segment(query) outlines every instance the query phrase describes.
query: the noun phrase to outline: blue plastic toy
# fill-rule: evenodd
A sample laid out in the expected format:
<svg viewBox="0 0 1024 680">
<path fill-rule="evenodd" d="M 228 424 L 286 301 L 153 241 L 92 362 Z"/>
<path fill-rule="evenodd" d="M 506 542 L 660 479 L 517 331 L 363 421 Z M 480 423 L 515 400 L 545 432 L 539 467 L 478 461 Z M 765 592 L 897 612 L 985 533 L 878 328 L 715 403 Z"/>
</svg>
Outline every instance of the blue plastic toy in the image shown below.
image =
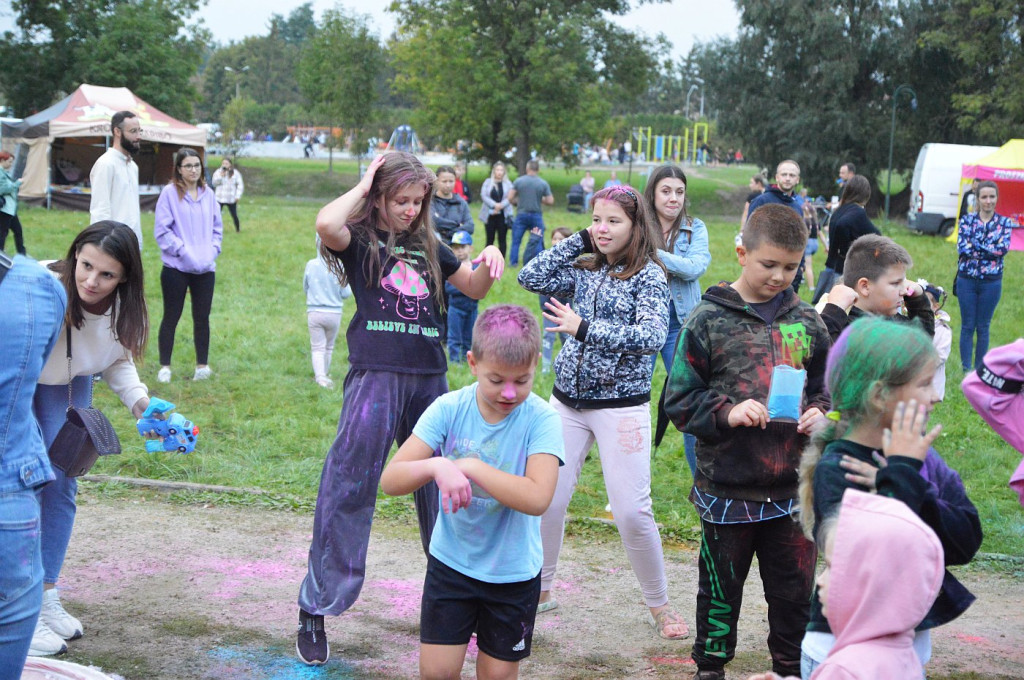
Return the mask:
<svg viewBox="0 0 1024 680">
<path fill-rule="evenodd" d="M 147 452 L 152 453 L 168 451 L 176 451 L 182 454 L 187 454 L 194 451 L 199 428 L 179 413 L 175 413 L 165 417 L 156 417 L 163 416 L 175 408 L 174 404 L 155 397 L 150 399 L 149 405 L 137 423 L 137 431 L 144 437 L 156 436 L 160 439 L 147 439 L 145 446 Z"/>
</svg>

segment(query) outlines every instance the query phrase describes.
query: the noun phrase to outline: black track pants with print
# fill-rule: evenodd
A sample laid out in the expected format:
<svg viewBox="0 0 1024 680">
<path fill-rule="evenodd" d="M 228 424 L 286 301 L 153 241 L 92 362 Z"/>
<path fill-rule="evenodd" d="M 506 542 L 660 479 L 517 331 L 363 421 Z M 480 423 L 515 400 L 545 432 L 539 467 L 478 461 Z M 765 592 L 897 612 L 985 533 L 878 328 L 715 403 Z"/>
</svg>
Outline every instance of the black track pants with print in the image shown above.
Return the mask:
<svg viewBox="0 0 1024 680">
<path fill-rule="evenodd" d="M 760 522 L 737 524 L 718 524 L 702 521 L 702 538 L 699 562 L 699 582 L 697 600 L 696 635 L 692 657 L 700 669 L 721 668 L 735 656 L 737 631 L 744 584 L 755 553 L 758 558 L 759 569 L 768 605 L 769 634 L 768 643 L 773 662 L 773 671 L 779 674 L 800 676 L 800 646 L 808 620 L 816 556 L 816 547 L 802 535 L 799 524 L 788 516 Z"/>
</svg>

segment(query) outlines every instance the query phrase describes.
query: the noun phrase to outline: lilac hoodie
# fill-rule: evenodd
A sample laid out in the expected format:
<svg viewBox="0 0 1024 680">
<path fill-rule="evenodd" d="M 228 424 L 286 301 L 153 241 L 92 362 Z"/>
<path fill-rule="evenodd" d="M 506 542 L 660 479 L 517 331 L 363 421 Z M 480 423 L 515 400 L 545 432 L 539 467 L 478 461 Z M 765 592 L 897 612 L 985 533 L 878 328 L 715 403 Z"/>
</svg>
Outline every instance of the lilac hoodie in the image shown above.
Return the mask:
<svg viewBox="0 0 1024 680">
<path fill-rule="evenodd" d="M 812 680 L 864 680 L 882 678 L 897 680 L 922 678 L 923 669 L 913 648 L 914 628 L 922 621 L 939 592 L 944 572 L 943 548 L 936 534 L 901 501 L 848 488 L 843 496 L 838 523 L 832 539 L 834 543 L 826 605 L 829 624 L 836 636 L 835 644 L 825 661 L 811 675 Z"/>
<path fill-rule="evenodd" d="M 159 197 L 155 211 L 154 235 L 161 252 L 161 259 L 167 267 L 186 273 L 199 274 L 215 271 L 217 258 L 221 251 L 223 228 L 219 206 L 212 190 L 208 187 L 201 187 L 195 201 L 187 192 L 183 199 L 179 199 L 176 187 L 172 183 L 164 187 Z"/>
</svg>

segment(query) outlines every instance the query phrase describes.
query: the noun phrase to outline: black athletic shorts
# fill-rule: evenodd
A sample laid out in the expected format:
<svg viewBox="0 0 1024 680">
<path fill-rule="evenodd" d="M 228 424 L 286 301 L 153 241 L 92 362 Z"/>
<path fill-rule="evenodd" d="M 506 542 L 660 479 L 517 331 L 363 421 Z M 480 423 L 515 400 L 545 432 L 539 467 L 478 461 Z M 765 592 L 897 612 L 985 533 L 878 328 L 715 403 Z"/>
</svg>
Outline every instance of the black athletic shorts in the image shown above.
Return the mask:
<svg viewBox="0 0 1024 680">
<path fill-rule="evenodd" d="M 420 641 L 424 644 L 449 645 L 467 645 L 475 629 L 479 650 L 501 661 L 517 662 L 529 656 L 540 589 L 540 574 L 527 581 L 510 583 L 488 583 L 471 578 L 449 567 L 430 555 L 423 590 L 421 610 Z"/>
</svg>

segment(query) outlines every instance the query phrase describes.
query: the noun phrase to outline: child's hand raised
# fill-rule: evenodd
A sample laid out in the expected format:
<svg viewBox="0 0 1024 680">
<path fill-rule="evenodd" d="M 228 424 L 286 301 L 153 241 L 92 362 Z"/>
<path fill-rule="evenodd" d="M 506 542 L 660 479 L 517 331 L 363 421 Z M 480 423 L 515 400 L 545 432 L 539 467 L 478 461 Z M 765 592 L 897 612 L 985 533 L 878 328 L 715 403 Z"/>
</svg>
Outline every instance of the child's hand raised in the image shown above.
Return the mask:
<svg viewBox="0 0 1024 680">
<path fill-rule="evenodd" d="M 922 285 L 914 281 L 905 278 L 901 285 L 902 297 L 916 297 L 924 294 L 924 289 Z"/>
<path fill-rule="evenodd" d="M 499 249 L 495 246 L 491 245 L 484 248 L 478 257 L 472 260 L 472 264 L 484 263 L 488 270 L 492 279 L 496 280 L 501 278 L 505 266 L 504 257 Z"/>
<path fill-rule="evenodd" d="M 434 472 L 434 480 L 441 493 L 441 506 L 444 513 L 455 513 L 460 509 L 468 506 L 472 497 L 471 483 L 464 473 L 460 470 L 456 463 L 446 458 L 438 458 Z"/>
<path fill-rule="evenodd" d="M 369 193 L 375 174 L 380 167 L 385 163 L 386 155 L 382 154 L 373 159 L 368 166 L 362 178 L 357 186 L 360 188 L 363 197 L 366 197 Z"/>
<path fill-rule="evenodd" d="M 894 455 L 911 457 L 923 461 L 929 448 L 941 431 L 941 425 L 937 425 L 929 431 L 926 431 L 929 414 L 927 406 L 912 399 L 908 402 L 899 402 L 896 406 L 890 428 L 886 428 L 883 433 L 883 450 L 887 458 Z"/>
<path fill-rule="evenodd" d="M 766 429 L 767 424 L 770 420 L 768 410 L 764 404 L 752 399 L 749 399 L 736 405 L 729 411 L 728 418 L 728 423 L 730 427 L 751 427 L 758 426 L 762 429 Z"/>
<path fill-rule="evenodd" d="M 837 283 L 828 293 L 828 301 L 846 311 L 857 302 L 858 296 L 855 290 L 841 283 Z"/>
<path fill-rule="evenodd" d="M 581 323 L 583 319 L 568 305 L 562 303 L 554 298 L 550 298 L 544 305 L 547 311 L 543 312 L 543 317 L 557 326 L 545 328 L 545 331 L 558 332 L 565 332 L 575 337 Z"/>
</svg>

